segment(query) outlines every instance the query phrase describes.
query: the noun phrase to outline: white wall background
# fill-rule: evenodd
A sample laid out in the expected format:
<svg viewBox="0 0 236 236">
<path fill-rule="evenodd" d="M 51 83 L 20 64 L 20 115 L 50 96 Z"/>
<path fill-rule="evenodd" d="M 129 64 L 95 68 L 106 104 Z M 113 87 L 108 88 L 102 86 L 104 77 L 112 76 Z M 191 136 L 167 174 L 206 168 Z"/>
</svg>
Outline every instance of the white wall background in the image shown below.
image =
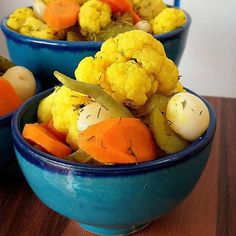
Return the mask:
<svg viewBox="0 0 236 236">
<path fill-rule="evenodd" d="M 191 15 L 192 19 L 192 23 L 186 48 L 179 68 L 182 76 L 182 82 L 187 87 L 202 95 L 206 95 L 228 97 L 232 97 L 236 98 L 236 12 L 236 0 L 230 0 L 224 1 L 220 0 L 181 0 L 181 7 Z M 33 0 L 0 0 L 0 18 L 6 15 L 17 7 L 32 5 Z M 7 56 L 7 52 L 4 41 L 3 36 L 1 31 L 0 36 L 0 54 Z M 165 0 L 166 3 L 172 4 L 173 0 Z"/>
</svg>

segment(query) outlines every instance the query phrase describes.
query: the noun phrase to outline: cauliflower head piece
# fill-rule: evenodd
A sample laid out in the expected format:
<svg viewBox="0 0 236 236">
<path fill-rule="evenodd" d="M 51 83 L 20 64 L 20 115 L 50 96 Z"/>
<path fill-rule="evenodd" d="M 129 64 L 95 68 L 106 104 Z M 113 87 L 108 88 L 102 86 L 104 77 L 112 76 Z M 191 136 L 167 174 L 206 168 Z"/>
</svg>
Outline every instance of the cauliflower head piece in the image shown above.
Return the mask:
<svg viewBox="0 0 236 236">
<path fill-rule="evenodd" d="M 20 32 L 21 34 L 37 38 L 52 40 L 53 39 L 61 39 L 65 36 L 64 35 L 63 31 L 58 31 L 58 32 L 54 30 L 46 24 L 40 20 L 35 18 L 36 17 L 28 17 L 25 21 L 20 29 Z"/>
<path fill-rule="evenodd" d="M 30 8 L 26 8 L 20 8 L 16 9 L 12 14 L 11 13 L 6 23 L 8 27 L 18 32 L 19 32 L 22 26 L 28 17 L 33 17 L 35 16 L 33 10 Z"/>
<path fill-rule="evenodd" d="M 179 27 L 180 27 L 186 23 L 187 19 L 186 15 L 182 9 L 170 8 L 165 8 L 161 13 L 156 16 L 152 22 L 151 26 L 154 34 L 160 34 L 169 32 Z"/>
<path fill-rule="evenodd" d="M 56 92 L 58 88 L 57 86 L 52 94 L 51 92 L 51 94 L 40 101 L 37 112 L 38 120 L 38 121 L 42 123 L 46 123 L 50 121 L 52 118 L 52 109 L 54 102 L 54 97 L 56 96 Z"/>
<path fill-rule="evenodd" d="M 38 118 L 40 122 L 48 122 L 53 118 L 53 124 L 56 130 L 66 135 L 66 141 L 74 150 L 78 150 L 78 142 L 79 134 L 77 128 L 77 122 L 79 114 L 79 109 L 81 105 L 88 104 L 89 100 L 88 96 L 81 95 L 80 93 L 71 90 L 64 86 L 56 88 L 54 92 L 40 102 L 38 109 Z"/>
<path fill-rule="evenodd" d="M 163 45 L 150 34 L 140 30 L 134 30 L 117 35 L 115 38 L 111 38 L 104 42 L 99 52 L 93 57 L 88 57 L 82 60 L 75 71 L 75 76 L 77 80 L 89 83 L 98 84 L 108 93 L 123 104 L 135 109 L 144 104 L 151 95 L 158 91 L 166 95 L 176 88 L 177 85 L 179 72 L 175 64 L 169 59 L 166 56 Z"/>
<path fill-rule="evenodd" d="M 81 28 L 81 33 L 86 36 L 90 33 L 91 34 L 96 34 L 100 32 L 102 28 L 108 25 L 111 21 L 111 10 L 110 6 L 106 3 L 102 2 L 98 0 L 91 0 L 86 2 L 81 6 L 79 14 L 79 24 Z"/>
<path fill-rule="evenodd" d="M 80 93 L 71 90 L 64 86 L 61 86 L 57 91 L 55 96 L 54 97 L 54 101 L 51 112 L 52 114 L 53 122 L 54 126 L 58 131 L 67 135 L 66 141 L 67 141 L 74 150 L 78 149 L 78 136 L 77 123 L 79 112 L 79 110 L 80 106 L 86 104 L 89 100 L 88 96 L 81 95 Z"/>
<path fill-rule="evenodd" d="M 167 7 L 163 1 L 164 0 L 131 0 L 129 1 L 133 4 L 133 8 L 138 14 L 142 19 L 150 20 L 156 16 L 164 9 Z"/>
</svg>

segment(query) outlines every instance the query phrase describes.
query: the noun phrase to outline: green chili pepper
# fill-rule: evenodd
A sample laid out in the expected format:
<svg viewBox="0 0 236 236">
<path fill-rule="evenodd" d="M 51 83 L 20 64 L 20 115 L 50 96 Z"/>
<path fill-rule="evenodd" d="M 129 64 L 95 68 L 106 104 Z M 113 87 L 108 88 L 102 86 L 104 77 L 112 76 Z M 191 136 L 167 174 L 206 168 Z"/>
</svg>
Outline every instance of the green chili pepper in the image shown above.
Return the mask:
<svg viewBox="0 0 236 236">
<path fill-rule="evenodd" d="M 104 107 L 110 111 L 114 118 L 119 117 L 134 117 L 133 115 L 127 108 L 117 101 L 111 96 L 104 91 L 99 85 L 87 83 L 72 79 L 65 75 L 55 70 L 54 74 L 57 79 L 63 84 L 67 87 L 78 92 L 89 96 L 92 97 L 99 103 Z"/>
<path fill-rule="evenodd" d="M 10 68 L 14 66 L 15 66 L 15 64 L 11 62 L 11 61 L 4 57 L 0 55 L 0 72 L 4 72 L 3 73 L 9 69 Z"/>
</svg>

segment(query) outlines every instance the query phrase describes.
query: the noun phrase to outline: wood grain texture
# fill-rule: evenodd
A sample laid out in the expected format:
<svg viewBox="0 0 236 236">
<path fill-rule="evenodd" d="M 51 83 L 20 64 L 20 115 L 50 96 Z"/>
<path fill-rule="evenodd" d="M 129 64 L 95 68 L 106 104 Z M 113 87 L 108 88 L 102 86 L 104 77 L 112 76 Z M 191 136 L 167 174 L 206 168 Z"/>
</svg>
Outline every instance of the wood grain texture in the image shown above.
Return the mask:
<svg viewBox="0 0 236 236">
<path fill-rule="evenodd" d="M 211 102 L 215 109 L 217 116 L 217 128 L 213 144 L 211 155 L 205 170 L 197 185 L 189 197 L 179 206 L 167 215 L 157 220 L 145 229 L 132 235 L 137 236 L 232 236 L 236 235 L 236 99 L 220 98 L 216 98 L 208 97 L 207 99 Z M 54 236 L 92 236 L 93 234 L 87 232 L 80 227 L 77 223 L 59 215 L 48 208 L 42 203 L 37 198 L 28 186 L 20 171 L 17 166 L 0 173 L 0 235 L 3 236 L 47 236 L 45 235 Z"/>
</svg>

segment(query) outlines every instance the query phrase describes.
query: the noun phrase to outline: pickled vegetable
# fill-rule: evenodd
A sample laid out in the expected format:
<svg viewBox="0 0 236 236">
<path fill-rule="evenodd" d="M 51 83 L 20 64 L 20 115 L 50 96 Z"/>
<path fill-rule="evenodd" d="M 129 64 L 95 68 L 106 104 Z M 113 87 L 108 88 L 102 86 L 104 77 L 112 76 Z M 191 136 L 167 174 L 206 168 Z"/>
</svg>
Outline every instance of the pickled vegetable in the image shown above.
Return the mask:
<svg viewBox="0 0 236 236">
<path fill-rule="evenodd" d="M 90 126 L 105 120 L 113 117 L 112 113 L 107 109 L 102 106 L 98 103 L 97 102 L 93 102 L 85 106 L 79 110 L 79 118 L 77 122 L 77 125 L 78 131 L 82 131 L 86 129 Z"/>
<path fill-rule="evenodd" d="M 86 37 L 88 37 L 88 39 L 96 41 L 104 41 L 112 37 L 114 37 L 121 33 L 127 32 L 128 31 L 133 30 L 135 29 L 134 25 L 127 22 L 114 22 L 114 21 L 109 24 L 109 25 L 105 27 L 97 34 L 90 34 Z"/>
<path fill-rule="evenodd" d="M 167 117 L 173 130 L 187 140 L 192 141 L 196 139 L 202 135 L 205 131 L 209 125 L 210 117 L 208 109 L 204 102 L 196 96 L 187 92 L 183 92 L 175 95 L 171 98 L 167 106 Z"/>
<path fill-rule="evenodd" d="M 8 80 L 12 85 L 17 94 L 23 101 L 34 95 L 36 90 L 36 82 L 34 76 L 32 72 L 26 68 L 21 66 L 14 66 L 7 70 L 3 75 L 4 79 Z"/>
<path fill-rule="evenodd" d="M 95 161 L 92 157 L 82 150 L 80 149 L 78 149 L 78 150 L 69 155 L 64 158 L 64 159 L 75 162 L 91 164 L 95 162 Z"/>
<path fill-rule="evenodd" d="M 45 9 L 46 5 L 42 0 L 34 0 L 33 6 L 33 10 L 35 14 L 39 19 L 43 20 L 44 14 Z"/>
<path fill-rule="evenodd" d="M 103 90 L 99 85 L 97 85 L 86 83 L 80 81 L 74 80 L 59 72 L 55 71 L 54 74 L 57 79 L 63 84 L 67 87 L 78 92 L 92 97 L 99 103 L 106 108 L 109 108 L 110 112 L 112 113 L 114 118 L 117 117 L 133 117 L 132 113 L 124 106 L 109 95 L 105 92 Z"/>
<path fill-rule="evenodd" d="M 149 115 L 148 116 L 147 120 L 149 127 L 150 128 L 159 147 L 167 153 L 174 153 L 179 151 L 187 147 L 188 143 L 187 141 L 182 138 L 171 129 L 166 118 L 165 113 L 167 104 L 169 100 L 170 99 L 166 97 L 161 95 L 155 95 L 152 97 L 152 101 L 150 101 L 150 107 L 153 107 L 152 108 Z M 160 98 L 161 96 L 161 99 L 157 99 Z"/>
</svg>

